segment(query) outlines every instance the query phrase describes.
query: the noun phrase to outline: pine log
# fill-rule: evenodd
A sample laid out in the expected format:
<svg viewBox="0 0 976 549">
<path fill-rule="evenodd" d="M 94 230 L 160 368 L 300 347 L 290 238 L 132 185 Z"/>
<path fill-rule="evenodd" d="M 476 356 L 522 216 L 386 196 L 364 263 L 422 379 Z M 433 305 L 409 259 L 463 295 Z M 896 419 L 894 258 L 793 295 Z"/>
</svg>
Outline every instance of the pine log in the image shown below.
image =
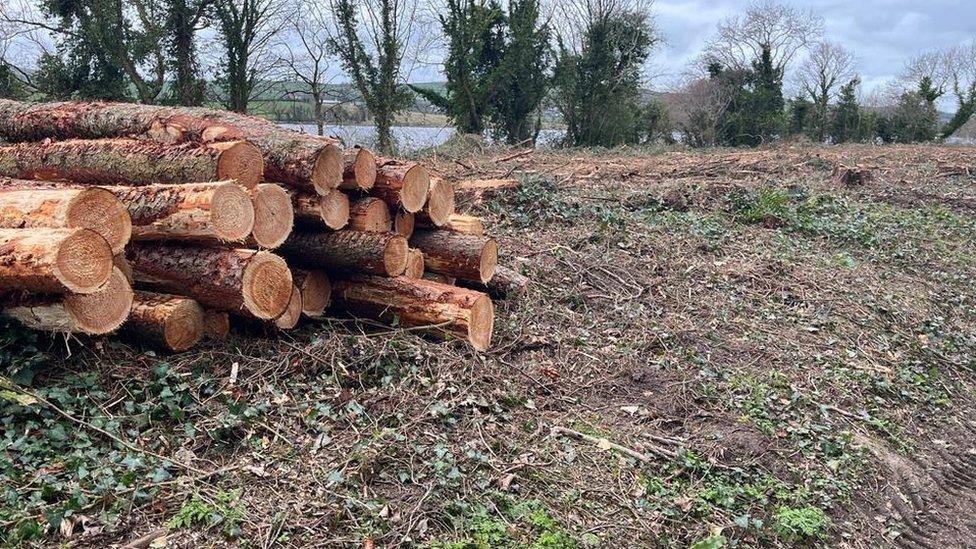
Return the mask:
<svg viewBox="0 0 976 549">
<path fill-rule="evenodd" d="M 375 184 L 369 194 L 385 201 L 392 210 L 402 210 L 412 213 L 420 211 L 426 203 L 430 185 L 430 178 L 426 169 L 418 164 L 401 162 L 396 160 L 384 159 L 379 162 Z"/>
<path fill-rule="evenodd" d="M 369 150 L 357 146 L 351 149 L 347 149 L 343 152 L 344 166 L 343 181 L 340 187 L 345 190 L 356 190 L 367 191 L 373 188 L 376 180 L 377 172 L 377 165 L 375 156 Z"/>
<path fill-rule="evenodd" d="M 410 241 L 410 245 L 423 251 L 425 258 L 425 265 L 428 270 L 458 278 L 479 281 L 486 284 L 492 278 L 497 264 L 498 247 L 494 239 L 445 231 L 438 230 L 434 231 L 416 231 Z"/>
<path fill-rule="evenodd" d="M 392 277 L 401 275 L 405 270 L 408 247 L 407 240 L 401 236 L 394 233 L 368 233 L 346 230 L 330 233 L 312 233 L 294 232 L 281 249 L 281 253 L 297 266 L 310 269 L 319 269 L 331 272 L 362 272 Z"/>
<path fill-rule="evenodd" d="M 191 144 L 168 146 L 148 141 L 129 139 L 104 139 L 100 140 L 73 140 L 57 142 L 22 143 L 0 147 L 0 175 L 15 178 L 47 180 L 63 180 L 86 184 L 111 185 L 147 185 L 151 184 L 233 180 L 249 188 L 255 186 L 261 179 L 262 163 L 259 150 L 247 142 L 229 142 L 204 145 Z"/>
<path fill-rule="evenodd" d="M 123 274 L 130 285 L 134 284 L 133 272 L 130 264 L 123 254 L 118 254 L 113 257 L 113 265 L 120 270 Z"/>
<path fill-rule="evenodd" d="M 319 229 L 338 230 L 347 226 L 349 222 L 350 206 L 349 196 L 337 189 L 323 196 L 316 193 L 292 193 L 292 201 L 296 223 L 300 226 L 309 229 Z"/>
<path fill-rule="evenodd" d="M 490 347 L 494 318 L 493 306 L 489 296 L 470 290 L 423 280 L 408 279 L 403 277 L 384 278 L 359 275 L 348 279 L 336 281 L 333 286 L 333 299 L 336 307 L 349 313 L 377 319 L 407 327 L 419 327 L 430 326 L 432 331 L 450 333 L 467 339 L 475 349 L 484 350 Z"/>
<path fill-rule="evenodd" d="M 132 229 L 131 219 L 124 205 L 107 190 L 100 188 L 51 188 L 57 186 L 44 182 L 36 186 L 30 181 L 22 180 L 0 179 L 0 228 L 87 228 L 101 235 L 108 242 L 114 254 L 120 253 L 131 237 Z"/>
<path fill-rule="evenodd" d="M 189 296 L 209 308 L 266 320 L 275 319 L 283 313 L 289 304 L 293 284 L 291 273 L 283 259 L 271 253 L 242 249 L 226 249 L 168 243 L 133 243 L 127 250 L 127 258 L 132 265 L 137 283 L 150 290 Z"/>
<path fill-rule="evenodd" d="M 426 280 L 443 284 L 448 285 L 456 285 L 457 281 L 456 277 L 451 277 L 446 275 L 425 271 L 423 277 Z"/>
<path fill-rule="evenodd" d="M 109 333 L 121 326 L 128 316 L 133 300 L 133 293 L 130 285 L 120 270 L 115 267 L 104 286 L 96 292 L 88 294 L 71 294 L 63 295 L 16 293 L 3 295 L 0 299 L 0 307 L 3 315 L 17 320 L 29 328 L 46 331 L 100 335 Z"/>
<path fill-rule="evenodd" d="M 113 267 L 113 254 L 106 240 L 99 234 L 88 229 L 78 228 L 74 229 L 0 229 L 0 291 L 16 291 L 21 290 L 42 293 L 92 293 L 104 286 L 111 275 Z"/>
<path fill-rule="evenodd" d="M 420 279 L 424 277 L 425 269 L 423 252 L 416 248 L 412 248 L 408 250 L 407 265 L 403 276 L 412 279 Z"/>
<path fill-rule="evenodd" d="M 334 139 L 310 136 L 284 129 L 264 119 L 222 111 L 200 108 L 170 107 L 102 102 L 67 102 L 36 105 L 0 100 L 0 138 L 14 142 L 46 139 L 143 137 L 167 144 L 190 142 L 207 143 L 246 140 L 254 143 L 263 155 L 264 174 L 269 180 L 287 183 L 290 187 L 325 192 L 341 184 L 344 166 L 341 152 Z M 208 176 L 172 181 L 149 181 L 145 183 L 204 181 L 228 178 Z M 238 181 L 252 187 L 260 181 Z"/>
<path fill-rule="evenodd" d="M 302 293 L 298 288 L 293 286 L 293 290 L 289 302 L 288 306 L 283 314 L 273 321 L 274 326 L 283 330 L 290 330 L 295 328 L 298 324 L 303 311 L 303 304 Z"/>
<path fill-rule="evenodd" d="M 228 313 L 223 311 L 206 310 L 204 320 L 204 336 L 206 339 L 220 341 L 224 340 L 228 337 L 230 329 L 230 322 Z"/>
<path fill-rule="evenodd" d="M 302 312 L 311 317 L 321 317 L 331 301 L 331 280 L 324 271 L 316 270 L 292 269 L 294 283 L 301 293 L 302 299 Z"/>
<path fill-rule="evenodd" d="M 135 187 L 117 186 L 107 188 L 125 205 L 132 220 L 133 241 L 169 240 L 206 243 L 237 242 L 243 241 L 253 230 L 255 222 L 255 213 L 251 198 L 243 187 L 232 181 L 226 182 L 168 185 L 155 185 Z"/>
<path fill-rule="evenodd" d="M 122 328 L 122 333 L 140 343 L 144 343 L 156 348 L 171 352 L 181 352 L 196 346 L 205 334 L 205 311 L 194 299 L 165 294 L 135 291 L 131 313 Z"/>
<path fill-rule="evenodd" d="M 370 197 L 366 197 L 353 201 L 350 205 L 348 228 L 351 230 L 365 232 L 390 232 L 393 228 L 393 222 L 389 208 L 385 202 L 379 199 Z"/>
<path fill-rule="evenodd" d="M 286 240 L 293 229 L 295 216 L 291 196 L 280 186 L 273 184 L 259 184 L 251 193 L 255 215 L 254 226 L 251 235 L 250 243 L 260 248 L 271 249 L 277 248 Z"/>
<path fill-rule="evenodd" d="M 427 201 L 421 213 L 424 220 L 435 226 L 439 227 L 447 223 L 451 215 L 455 213 L 455 196 L 452 183 L 448 180 L 440 178 L 431 178 Z"/>
<path fill-rule="evenodd" d="M 412 236 L 415 229 L 415 214 L 406 212 L 399 210 L 394 217 L 394 231 L 408 239 Z"/>
<path fill-rule="evenodd" d="M 483 220 L 478 217 L 460 214 L 453 214 L 448 217 L 447 222 L 436 228 L 431 221 L 423 216 L 419 215 L 417 223 L 421 228 L 428 229 L 433 229 L 437 228 L 442 230 L 477 236 L 484 236 L 485 233 Z"/>
<path fill-rule="evenodd" d="M 503 299 L 516 298 L 522 296 L 525 292 L 529 283 L 529 279 L 525 276 L 512 269 L 499 265 L 496 269 L 494 275 L 488 283 L 466 280 L 458 280 L 457 284 L 464 287 L 489 294 L 492 298 L 499 299 Z"/>
</svg>

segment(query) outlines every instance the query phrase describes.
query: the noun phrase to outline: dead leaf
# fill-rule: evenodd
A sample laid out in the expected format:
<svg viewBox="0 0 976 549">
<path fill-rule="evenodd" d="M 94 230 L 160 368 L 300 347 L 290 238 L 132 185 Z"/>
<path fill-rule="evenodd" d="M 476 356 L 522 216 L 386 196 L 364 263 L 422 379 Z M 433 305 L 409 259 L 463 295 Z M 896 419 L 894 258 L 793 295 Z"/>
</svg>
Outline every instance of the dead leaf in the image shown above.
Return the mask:
<svg viewBox="0 0 976 549">
<path fill-rule="evenodd" d="M 679 496 L 674 499 L 674 503 L 684 512 L 688 512 L 692 509 L 693 501 L 691 497 L 685 496 Z"/>
</svg>

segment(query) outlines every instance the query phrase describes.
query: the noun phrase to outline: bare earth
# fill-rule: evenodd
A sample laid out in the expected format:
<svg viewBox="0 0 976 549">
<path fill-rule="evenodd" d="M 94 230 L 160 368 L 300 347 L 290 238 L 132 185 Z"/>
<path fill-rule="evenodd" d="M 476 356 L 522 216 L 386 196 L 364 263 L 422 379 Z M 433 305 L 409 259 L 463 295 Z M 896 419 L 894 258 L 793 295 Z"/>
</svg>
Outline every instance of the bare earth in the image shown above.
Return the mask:
<svg viewBox="0 0 976 549">
<path fill-rule="evenodd" d="M 496 304 L 496 341 L 490 353 L 476 354 L 461 341 L 441 341 L 342 318 L 313 323 L 275 340 L 254 329 L 245 337 L 172 357 L 155 356 L 111 340 L 36 339 L 34 353 L 15 332 L 0 358 L 17 369 L 38 372 L 30 388 L 37 402 L 0 406 L 0 543 L 100 547 L 125 543 L 168 526 L 167 547 L 613 547 L 832 546 L 964 547 L 976 541 L 976 149 L 942 147 L 797 146 L 753 151 L 563 151 L 512 156 L 517 150 L 443 149 L 427 157 L 444 175 L 479 178 L 523 176 L 522 188 L 466 201 L 461 209 L 485 215 L 502 245 L 502 261 L 533 278 L 526 297 Z M 868 180 L 848 186 L 833 177 L 838 166 L 868 170 Z"/>
</svg>

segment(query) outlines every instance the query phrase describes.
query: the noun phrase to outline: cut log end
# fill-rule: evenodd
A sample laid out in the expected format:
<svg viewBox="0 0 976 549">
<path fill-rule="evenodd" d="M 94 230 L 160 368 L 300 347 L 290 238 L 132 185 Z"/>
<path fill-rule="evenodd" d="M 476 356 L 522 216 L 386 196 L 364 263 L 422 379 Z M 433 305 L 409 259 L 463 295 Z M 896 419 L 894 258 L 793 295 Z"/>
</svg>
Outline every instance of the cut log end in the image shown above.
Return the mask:
<svg viewBox="0 0 976 549">
<path fill-rule="evenodd" d="M 276 248 L 286 241 L 293 228 L 295 215 L 290 196 L 282 187 L 272 184 L 260 184 L 252 193 L 253 206 L 255 219 L 252 234 L 254 240 L 260 247 L 270 249 Z"/>
<path fill-rule="evenodd" d="M 349 225 L 350 229 L 362 232 L 389 232 L 394 224 L 387 204 L 381 200 L 367 197 L 357 200 L 350 205 L 350 216 Z"/>
<path fill-rule="evenodd" d="M 146 292 L 135 292 L 133 305 L 129 320 L 123 330 L 135 338 L 144 338 L 170 352 L 182 352 L 195 346 L 203 338 L 205 326 L 205 314 L 203 309 L 195 300 L 184 297 Z"/>
<path fill-rule="evenodd" d="M 497 242 L 493 239 L 489 239 L 483 248 L 481 255 L 481 281 L 485 283 L 489 282 L 494 275 L 498 264 L 498 247 Z"/>
<path fill-rule="evenodd" d="M 293 280 L 290 270 L 283 259 L 269 252 L 257 252 L 244 270 L 242 285 L 242 294 L 245 309 L 256 318 L 266 320 L 272 320 L 283 314 L 288 307 L 292 297 Z"/>
<path fill-rule="evenodd" d="M 477 299 L 471 308 L 468 329 L 468 337 L 469 341 L 474 348 L 480 351 L 484 351 L 491 347 L 494 319 L 494 315 L 493 304 L 489 296 L 485 295 Z"/>
<path fill-rule="evenodd" d="M 100 335 L 112 332 L 119 328 L 128 317 L 133 303 L 133 292 L 131 286 L 123 273 L 118 268 L 114 268 L 111 273 L 106 284 L 99 291 L 89 294 L 72 294 L 65 297 L 65 307 L 72 315 L 78 330 L 91 335 Z"/>
<path fill-rule="evenodd" d="M 101 288 L 111 276 L 114 263 L 114 256 L 108 242 L 100 234 L 88 229 L 77 229 L 63 239 L 59 247 L 53 269 L 55 277 L 70 291 L 78 293 L 92 293 Z"/>
<path fill-rule="evenodd" d="M 337 147 L 333 145 L 326 145 L 317 155 L 313 169 L 312 176 L 312 182 L 316 191 L 321 195 L 325 195 L 340 186 L 343 181 L 344 163 L 341 150 Z"/>
<path fill-rule="evenodd" d="M 250 189 L 256 187 L 263 178 L 264 162 L 260 150 L 252 144 L 247 142 L 229 142 L 209 145 L 222 151 L 217 162 L 217 175 L 220 180 L 235 180 L 239 184 Z"/>
<path fill-rule="evenodd" d="M 396 237 L 389 240 L 384 251 L 384 263 L 388 276 L 393 277 L 399 276 L 405 272 L 408 263 L 409 247 L 407 239 L 397 235 Z"/>
<path fill-rule="evenodd" d="M 132 230 L 131 218 L 124 204 L 120 201 L 109 191 L 99 188 L 91 188 L 80 191 L 68 206 L 65 219 L 67 227 L 73 228 L 77 227 L 90 229 L 103 236 L 110 246 L 114 254 L 120 254 L 131 238 Z"/>
<path fill-rule="evenodd" d="M 198 303 L 190 299 L 182 299 L 179 304 L 170 313 L 165 321 L 163 337 L 168 348 L 175 352 L 181 352 L 192 348 L 202 339 L 204 332 L 204 312 Z"/>
<path fill-rule="evenodd" d="M 329 305 L 331 300 L 331 280 L 323 271 L 311 270 L 298 270 L 293 272 L 295 284 L 301 291 L 302 301 L 302 312 L 308 316 L 313 317 L 320 317 Z"/>
<path fill-rule="evenodd" d="M 226 339 L 230 331 L 230 321 L 229 316 L 226 312 L 218 311 L 206 311 L 204 319 L 204 336 L 208 339 L 220 341 Z"/>
<path fill-rule="evenodd" d="M 455 211 L 455 199 L 454 190 L 451 182 L 440 178 L 435 178 L 431 182 L 425 211 L 431 222 L 435 225 L 439 227 L 447 224 L 451 216 Z"/>
<path fill-rule="evenodd" d="M 284 330 L 290 330 L 295 328 L 298 324 L 303 311 L 303 302 L 302 293 L 298 288 L 293 286 L 293 290 L 287 307 L 284 313 L 274 321 L 274 325 L 278 328 Z"/>
<path fill-rule="evenodd" d="M 228 182 L 215 189 L 213 195 L 210 206 L 211 216 L 214 232 L 220 239 L 233 242 L 244 240 L 255 228 L 255 208 L 251 198 L 243 188 L 235 182 Z"/>
<path fill-rule="evenodd" d="M 377 169 L 376 158 L 369 150 L 362 148 L 358 148 L 353 167 L 356 183 L 356 187 L 363 190 L 369 190 L 374 186 L 377 174 Z"/>
<path fill-rule="evenodd" d="M 394 231 L 404 237 L 409 239 L 413 235 L 415 227 L 415 215 L 409 212 L 399 211 L 396 215 L 394 221 Z"/>
<path fill-rule="evenodd" d="M 423 279 L 425 271 L 424 256 L 422 250 L 411 248 L 408 252 L 407 266 L 403 276 L 412 279 Z"/>
<path fill-rule="evenodd" d="M 342 229 L 349 223 L 350 213 L 350 201 L 348 196 L 344 193 L 336 189 L 321 197 L 320 204 L 321 217 L 326 226 L 331 229 L 336 230 Z"/>
<path fill-rule="evenodd" d="M 408 212 L 413 213 L 420 211 L 424 206 L 427 201 L 428 194 L 430 187 L 430 179 L 428 171 L 422 165 L 416 164 L 411 167 L 406 173 L 404 177 L 402 189 L 400 191 L 400 197 L 403 208 Z"/>
</svg>

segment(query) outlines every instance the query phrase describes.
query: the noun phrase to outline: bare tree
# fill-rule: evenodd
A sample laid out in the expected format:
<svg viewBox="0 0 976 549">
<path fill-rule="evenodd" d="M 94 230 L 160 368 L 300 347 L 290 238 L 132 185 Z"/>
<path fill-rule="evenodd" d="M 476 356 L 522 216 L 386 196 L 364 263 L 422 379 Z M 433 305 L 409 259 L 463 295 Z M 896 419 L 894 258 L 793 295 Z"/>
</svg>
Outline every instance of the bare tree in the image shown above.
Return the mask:
<svg viewBox="0 0 976 549">
<path fill-rule="evenodd" d="M 275 10 L 279 7 L 275 0 L 217 0 L 214 7 L 224 56 L 218 74 L 218 80 L 224 89 L 224 96 L 220 98 L 228 110 L 247 114 L 250 101 L 261 95 L 271 84 L 268 78 L 276 60 L 273 49 L 274 40 L 285 24 L 285 19 Z"/>
<path fill-rule="evenodd" d="M 288 21 L 279 46 L 281 53 L 278 63 L 279 73 L 285 81 L 294 81 L 298 87 L 290 87 L 285 90 L 286 95 L 308 94 L 312 101 L 313 118 L 317 127 L 317 134 L 321 136 L 324 132 L 325 103 L 328 98 L 327 87 L 329 80 L 328 75 L 332 60 L 331 53 L 331 41 L 335 34 L 334 22 L 329 6 L 322 0 L 297 0 L 294 10 Z"/>
<path fill-rule="evenodd" d="M 928 79 L 937 95 L 942 96 L 947 91 L 951 78 L 948 68 L 948 53 L 944 49 L 920 54 L 910 59 L 906 64 L 899 79 L 903 82 L 903 90 L 915 90 L 923 79 Z"/>
<path fill-rule="evenodd" d="M 854 75 L 855 58 L 853 54 L 842 46 L 831 42 L 821 41 L 812 47 L 808 57 L 800 66 L 798 72 L 798 80 L 801 87 L 810 98 L 816 108 L 818 139 L 822 141 L 825 137 L 829 113 L 829 103 L 835 94 L 835 90 L 852 79 Z"/>
<path fill-rule="evenodd" d="M 706 64 L 716 61 L 726 68 L 741 70 L 750 68 L 754 60 L 761 57 L 764 48 L 769 47 L 774 67 L 783 74 L 793 59 L 803 50 L 822 36 L 824 27 L 823 19 L 809 10 L 802 10 L 770 0 L 760 0 L 750 5 L 744 15 L 730 17 L 719 25 L 717 36 L 707 44 L 703 58 Z"/>
<path fill-rule="evenodd" d="M 655 0 L 564 0 L 555 2 L 554 7 L 553 19 L 559 36 L 563 43 L 577 54 L 582 45 L 585 32 L 595 23 L 624 14 L 642 14 L 650 18 Z"/>
</svg>

